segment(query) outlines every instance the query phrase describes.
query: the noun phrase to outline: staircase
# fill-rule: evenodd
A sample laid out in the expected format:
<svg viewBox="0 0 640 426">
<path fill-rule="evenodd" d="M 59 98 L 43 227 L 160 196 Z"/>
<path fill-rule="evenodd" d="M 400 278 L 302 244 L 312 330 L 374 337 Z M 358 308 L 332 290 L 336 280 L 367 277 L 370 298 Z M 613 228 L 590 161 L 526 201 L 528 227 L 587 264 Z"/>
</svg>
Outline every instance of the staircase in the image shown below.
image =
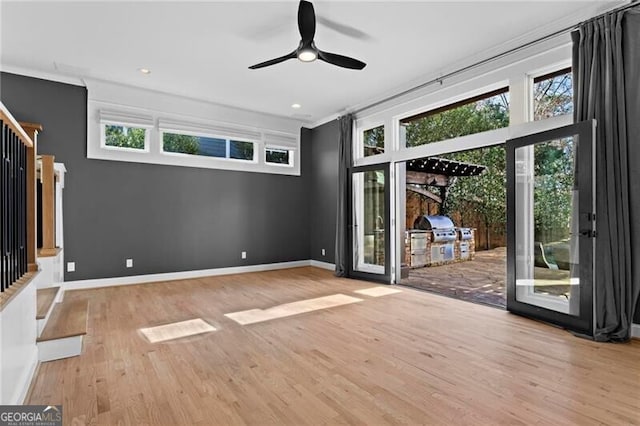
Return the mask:
<svg viewBox="0 0 640 426">
<path fill-rule="evenodd" d="M 81 355 L 83 338 L 87 331 L 88 300 L 83 299 L 62 301 L 63 293 L 58 286 L 37 289 L 37 309 L 36 318 L 38 326 L 38 336 L 37 341 L 39 361 L 43 362 Z"/>
</svg>

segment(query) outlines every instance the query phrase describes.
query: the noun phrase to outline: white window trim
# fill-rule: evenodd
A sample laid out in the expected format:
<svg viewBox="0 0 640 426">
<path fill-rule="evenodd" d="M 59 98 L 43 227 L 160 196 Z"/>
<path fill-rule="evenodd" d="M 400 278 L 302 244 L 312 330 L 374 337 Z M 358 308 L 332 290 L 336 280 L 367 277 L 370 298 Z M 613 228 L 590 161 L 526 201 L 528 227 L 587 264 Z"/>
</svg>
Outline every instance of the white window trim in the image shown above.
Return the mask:
<svg viewBox="0 0 640 426">
<path fill-rule="evenodd" d="M 355 166 L 360 166 L 391 163 L 393 171 L 397 163 L 413 159 L 438 155 L 446 153 L 501 144 L 512 138 L 520 137 L 573 123 L 573 114 L 532 121 L 532 75 L 547 73 L 567 66 L 572 55 L 570 37 L 566 35 L 517 52 L 494 62 L 486 63 L 473 70 L 456 75 L 438 85 L 434 84 L 373 107 L 357 114 L 354 123 L 354 144 L 352 153 Z M 400 145 L 400 120 L 406 117 L 507 86 L 509 90 L 510 104 L 510 125 L 505 128 L 484 132 L 409 148 Z M 375 123 L 385 123 L 385 153 L 365 158 L 359 138 L 364 129 L 370 128 Z M 392 249 L 391 267 L 393 271 L 391 281 L 396 283 L 400 280 L 402 253 Z M 401 246 L 403 237 L 398 233 L 399 220 L 392 220 L 392 246 Z M 391 211 L 398 215 L 402 209 L 392 201 Z M 396 178 L 392 177 L 389 184 L 392 191 L 397 188 Z"/>
<path fill-rule="evenodd" d="M 106 160 L 252 172 L 300 176 L 300 130 L 302 123 L 296 120 L 243 110 L 146 90 L 105 82 L 88 80 L 88 91 L 87 138 L 87 158 Z M 253 143 L 253 160 L 248 160 L 163 152 L 162 132 L 196 135 L 243 142 Z M 106 122 L 110 124 L 146 128 L 145 141 L 145 150 L 104 146 L 104 126 Z M 290 150 L 291 164 L 276 168 L 273 163 L 266 163 L 264 152 L 266 146 L 278 146 Z M 227 156 L 229 152 L 230 142 L 227 142 Z M 210 117 L 219 117 L 221 120 L 211 120 Z M 246 125 L 239 123 L 253 123 Z"/>
<path fill-rule="evenodd" d="M 509 139 L 573 123 L 572 115 L 558 116 L 534 122 L 530 116 L 533 102 L 530 92 L 533 76 L 542 75 L 571 65 L 571 44 L 559 39 L 553 47 L 539 46 L 537 52 L 523 51 L 503 64 L 486 65 L 477 70 L 454 77 L 450 82 L 444 81 L 442 85 L 426 88 L 421 93 L 411 94 L 378 106 L 371 113 L 358 116 L 354 122 L 355 140 L 353 151 L 355 167 L 389 162 L 393 163 L 423 157 L 499 144 Z M 503 87 L 508 87 L 510 99 L 510 125 L 505 128 L 488 131 L 415 147 L 406 147 L 401 145 L 400 136 L 400 121 L 407 117 L 487 93 Z M 364 131 L 381 124 L 385 124 L 385 153 L 364 158 L 362 136 Z"/>
</svg>

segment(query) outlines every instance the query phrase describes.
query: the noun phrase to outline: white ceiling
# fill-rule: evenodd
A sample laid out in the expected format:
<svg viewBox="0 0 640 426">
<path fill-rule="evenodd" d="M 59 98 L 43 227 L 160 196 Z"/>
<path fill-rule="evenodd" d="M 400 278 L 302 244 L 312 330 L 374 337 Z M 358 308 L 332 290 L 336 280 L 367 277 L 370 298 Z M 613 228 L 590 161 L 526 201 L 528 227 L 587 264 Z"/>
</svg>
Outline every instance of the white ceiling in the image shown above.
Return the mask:
<svg viewBox="0 0 640 426">
<path fill-rule="evenodd" d="M 304 63 L 292 60 L 264 69 L 248 70 L 249 65 L 289 53 L 296 48 L 299 41 L 297 26 L 297 1 L 271 2 L 222 1 L 212 2 L 60 2 L 4 1 L 0 2 L 1 36 L 0 64 L 3 70 L 24 72 L 35 75 L 102 79 L 287 117 L 294 116 L 309 123 L 318 123 L 331 116 L 379 99 L 401 89 L 536 39 L 612 7 L 620 1 L 573 1 L 532 2 L 508 1 L 441 2 L 425 1 L 398 2 L 314 1 L 316 15 L 330 25 L 318 24 L 315 40 L 320 49 L 358 58 L 369 65 L 362 71 L 345 70 L 322 62 Z M 151 75 L 142 75 L 137 69 L 150 68 Z M 302 109 L 292 110 L 291 103 L 301 103 Z M 338 25 L 346 26 L 346 30 L 336 31 Z"/>
</svg>

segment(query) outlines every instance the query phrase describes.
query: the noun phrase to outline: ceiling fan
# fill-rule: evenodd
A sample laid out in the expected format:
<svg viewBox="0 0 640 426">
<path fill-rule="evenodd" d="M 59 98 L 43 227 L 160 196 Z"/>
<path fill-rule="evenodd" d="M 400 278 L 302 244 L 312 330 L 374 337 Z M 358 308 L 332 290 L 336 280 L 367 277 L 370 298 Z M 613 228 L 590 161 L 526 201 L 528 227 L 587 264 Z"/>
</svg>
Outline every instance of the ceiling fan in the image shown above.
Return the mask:
<svg viewBox="0 0 640 426">
<path fill-rule="evenodd" d="M 321 51 L 316 46 L 314 40 L 316 25 L 316 18 L 314 8 L 312 3 L 305 0 L 301 0 L 299 4 L 298 15 L 298 26 L 301 37 L 301 40 L 296 50 L 286 55 L 260 63 L 250 66 L 249 69 L 256 69 L 274 65 L 287 60 L 296 58 L 303 62 L 311 62 L 317 59 L 340 67 L 359 70 L 363 69 L 366 65 L 365 63 L 356 59 L 333 53 Z"/>
</svg>

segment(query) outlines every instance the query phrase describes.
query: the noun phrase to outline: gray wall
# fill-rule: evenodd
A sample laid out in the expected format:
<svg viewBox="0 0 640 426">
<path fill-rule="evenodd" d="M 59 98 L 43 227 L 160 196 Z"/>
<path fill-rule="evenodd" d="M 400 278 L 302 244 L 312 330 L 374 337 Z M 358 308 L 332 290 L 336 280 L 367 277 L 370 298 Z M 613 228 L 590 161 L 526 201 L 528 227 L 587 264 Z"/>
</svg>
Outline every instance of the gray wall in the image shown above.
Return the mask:
<svg viewBox="0 0 640 426">
<path fill-rule="evenodd" d="M 312 130 L 311 144 L 312 158 L 310 193 L 311 220 L 310 249 L 311 259 L 331 263 L 335 263 L 335 236 L 337 197 L 339 138 L 340 138 L 339 123 L 336 119 Z M 325 251 L 325 256 L 321 255 L 323 247 Z"/>
<path fill-rule="evenodd" d="M 73 280 L 206 269 L 309 259 L 309 185 L 311 151 L 310 146 L 311 130 L 301 130 L 301 177 L 86 159 L 87 92 L 86 88 L 10 74 L 2 73 L 0 77 L 0 98 L 17 120 L 42 123 L 44 130 L 38 138 L 39 153 L 55 155 L 56 161 L 64 163 L 68 170 L 64 195 L 65 261 L 76 261 L 76 272 L 65 274 L 65 280 Z M 125 268 L 125 258 L 134 258 L 134 268 Z M 247 250 L 248 258 L 242 261 L 240 253 Z"/>
</svg>

